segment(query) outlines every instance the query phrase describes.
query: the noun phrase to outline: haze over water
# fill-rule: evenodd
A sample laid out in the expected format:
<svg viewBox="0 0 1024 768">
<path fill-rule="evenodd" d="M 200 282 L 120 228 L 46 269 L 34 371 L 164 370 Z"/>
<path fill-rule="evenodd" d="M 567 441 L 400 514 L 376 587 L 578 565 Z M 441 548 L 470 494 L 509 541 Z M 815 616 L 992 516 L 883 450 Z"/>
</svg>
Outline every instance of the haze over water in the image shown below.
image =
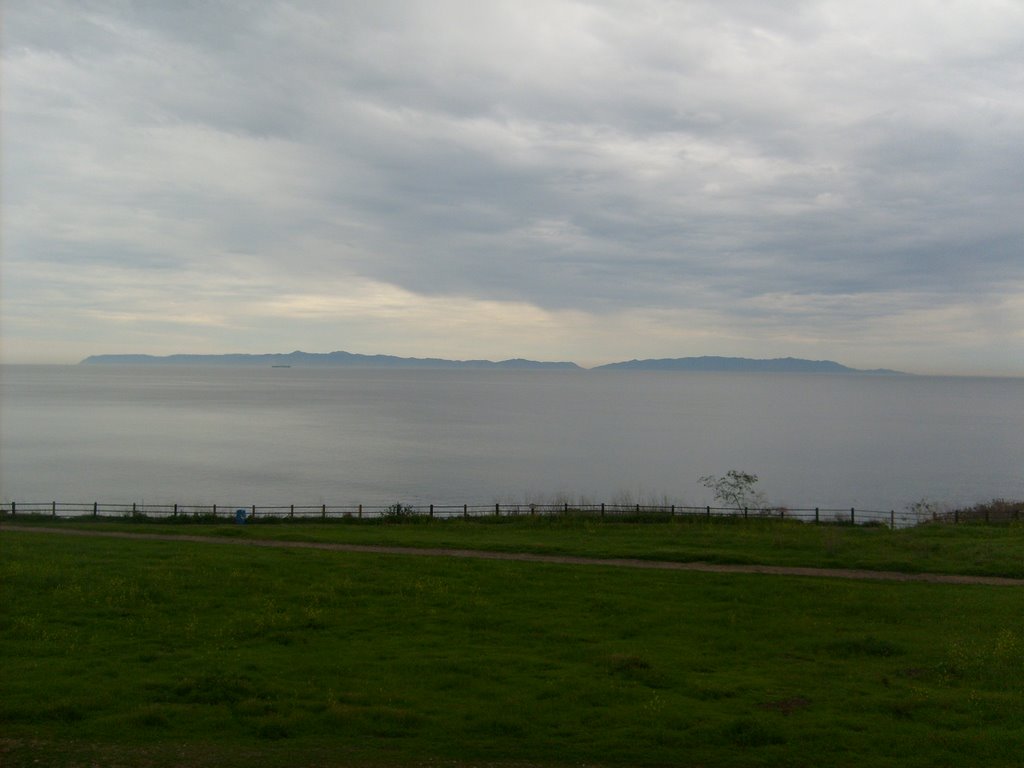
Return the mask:
<svg viewBox="0 0 1024 768">
<path fill-rule="evenodd" d="M 0 381 L 0 493 L 4 501 L 217 504 L 227 507 L 257 504 L 446 504 L 572 500 L 704 504 L 711 500 L 698 477 L 737 469 L 757 473 L 770 503 L 795 507 L 899 509 L 923 497 L 956 505 L 1024 494 L 1024 379 L 1001 379 L 799 374 L 399 370 L 57 366 L 6 366 Z"/>
</svg>

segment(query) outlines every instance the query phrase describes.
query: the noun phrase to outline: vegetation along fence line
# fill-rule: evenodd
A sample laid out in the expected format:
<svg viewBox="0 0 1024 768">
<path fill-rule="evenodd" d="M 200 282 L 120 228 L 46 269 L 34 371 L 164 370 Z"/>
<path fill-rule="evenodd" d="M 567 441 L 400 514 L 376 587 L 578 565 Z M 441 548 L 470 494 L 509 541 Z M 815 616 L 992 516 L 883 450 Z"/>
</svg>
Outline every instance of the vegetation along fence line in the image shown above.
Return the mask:
<svg viewBox="0 0 1024 768">
<path fill-rule="evenodd" d="M 906 527 L 927 521 L 948 522 L 998 522 L 1021 519 L 1019 506 L 1006 515 L 996 515 L 991 521 L 987 509 L 983 517 L 959 511 L 923 516 L 918 512 L 899 513 L 888 511 L 847 508 L 842 509 L 813 507 L 728 508 L 724 507 L 643 504 L 507 503 L 449 505 L 396 503 L 392 505 L 272 505 L 118 504 L 94 502 L 0 502 L 0 515 L 47 515 L 57 518 L 81 518 L 85 517 L 166 519 L 189 518 L 221 518 L 238 522 L 263 519 L 356 519 L 449 518 L 575 515 L 614 519 L 642 516 L 646 517 L 769 518 L 818 523 L 842 523 L 860 525 L 885 525 L 891 528 Z"/>
</svg>

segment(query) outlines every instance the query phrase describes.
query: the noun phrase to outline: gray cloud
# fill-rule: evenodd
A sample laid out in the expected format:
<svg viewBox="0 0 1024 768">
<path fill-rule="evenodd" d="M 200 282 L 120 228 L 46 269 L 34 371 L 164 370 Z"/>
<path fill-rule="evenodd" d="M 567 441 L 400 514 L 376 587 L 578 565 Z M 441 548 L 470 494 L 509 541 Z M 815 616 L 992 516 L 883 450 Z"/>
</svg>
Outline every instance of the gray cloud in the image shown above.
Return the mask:
<svg viewBox="0 0 1024 768">
<path fill-rule="evenodd" d="M 410 346 L 447 340 L 447 348 L 403 348 L 382 330 L 377 350 L 402 354 L 527 354 L 548 349 L 515 332 L 516 315 L 529 305 L 568 327 L 559 356 L 615 359 L 641 336 L 650 355 L 844 352 L 850 362 L 965 371 L 1023 372 L 1024 138 L 1024 9 L 1006 3 L 670 2 L 209 3 L 15 2 L 6 8 L 3 44 L 4 335 L 14 358 L 45 347 L 80 356 L 132 342 L 121 326 L 99 319 L 118 310 L 147 323 L 140 284 L 219 285 L 216 301 L 248 319 L 234 328 L 210 320 L 206 347 L 262 350 L 267 324 L 283 322 L 253 309 L 282 291 L 318 307 L 321 295 L 390 285 L 410 302 L 498 302 L 490 329 L 409 331 Z M 285 321 L 296 347 L 347 347 L 348 329 L 381 321 L 339 309 L 333 326 L 305 325 L 301 312 Z M 34 293 L 57 277 L 68 287 L 49 327 L 32 308 Z M 209 296 L 197 289 L 195 304 L 177 310 L 201 326 Z M 73 352 L 60 334 L 79 317 L 81 345 Z M 155 351 L 176 351 L 181 337 L 149 337 Z M 99 288 L 93 278 L 98 267 L 119 284 Z M 593 316 L 594 326 L 565 319 L 564 311 Z M 516 349 L 485 349 L 496 337 L 518 345 Z M 1001 324 L 986 313 L 1001 306 Z"/>
</svg>

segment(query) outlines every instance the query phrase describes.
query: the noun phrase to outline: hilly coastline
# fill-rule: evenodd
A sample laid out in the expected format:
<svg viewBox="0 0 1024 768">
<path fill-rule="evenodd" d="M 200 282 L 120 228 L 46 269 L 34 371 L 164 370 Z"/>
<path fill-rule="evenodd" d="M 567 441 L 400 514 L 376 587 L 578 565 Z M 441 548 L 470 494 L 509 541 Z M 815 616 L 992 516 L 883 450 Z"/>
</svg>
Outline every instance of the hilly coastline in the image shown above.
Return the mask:
<svg viewBox="0 0 1024 768">
<path fill-rule="evenodd" d="M 520 359 L 512 359 L 495 362 L 488 360 L 451 360 L 436 358 L 409 358 L 386 355 L 366 355 L 341 351 L 326 353 L 311 353 L 295 351 L 290 353 L 246 354 L 215 354 L 211 355 L 179 354 L 164 356 L 157 356 L 141 354 L 95 355 L 80 361 L 84 365 L 103 364 L 136 365 L 246 366 L 251 367 L 278 366 L 282 367 L 303 366 L 365 368 L 402 368 L 523 369 L 580 370 L 579 366 L 571 362 L 545 362 Z"/>
<path fill-rule="evenodd" d="M 694 371 L 725 372 L 786 372 L 809 373 L 860 373 L 888 375 L 901 375 L 901 372 L 888 369 L 855 369 L 830 360 L 809 360 L 790 357 L 769 359 L 755 359 L 734 357 L 702 356 L 699 357 L 635 360 L 613 363 L 596 367 L 591 370 Z"/>
<path fill-rule="evenodd" d="M 584 370 L 573 361 L 545 362 L 518 358 L 499 361 L 483 360 L 453 360 L 438 358 L 410 358 L 387 355 L 368 355 L 338 351 L 327 353 L 312 353 L 295 351 L 290 353 L 246 354 L 178 354 L 163 356 L 140 354 L 93 355 L 81 361 L 82 365 L 163 365 L 277 367 L 309 366 L 314 367 L 456 369 Z M 597 366 L 588 370 L 603 371 L 629 370 L 650 371 L 754 372 L 787 373 L 856 373 L 882 375 L 903 375 L 898 371 L 887 369 L 855 369 L 830 360 L 810 360 L 795 358 L 756 359 L 735 357 L 702 356 L 697 357 L 633 360 Z"/>
</svg>

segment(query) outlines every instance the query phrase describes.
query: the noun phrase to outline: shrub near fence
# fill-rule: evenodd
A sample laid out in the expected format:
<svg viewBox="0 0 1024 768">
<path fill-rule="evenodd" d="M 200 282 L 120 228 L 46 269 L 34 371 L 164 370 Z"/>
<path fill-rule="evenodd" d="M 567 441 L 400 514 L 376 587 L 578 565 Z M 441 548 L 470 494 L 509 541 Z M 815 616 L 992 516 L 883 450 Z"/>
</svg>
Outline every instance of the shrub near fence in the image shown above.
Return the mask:
<svg viewBox="0 0 1024 768">
<path fill-rule="evenodd" d="M 963 509 L 959 509 L 952 511 L 936 512 L 932 517 L 937 521 L 957 523 L 1003 523 L 1020 521 L 1024 512 L 1024 501 L 1010 501 L 1003 499 L 995 499 L 995 500 Z"/>
<path fill-rule="evenodd" d="M 232 521 L 242 511 L 246 520 L 257 521 L 262 519 L 339 520 L 396 520 L 418 518 L 435 519 L 570 515 L 612 520 L 662 519 L 676 517 L 776 519 L 816 523 L 838 523 L 860 525 L 882 525 L 894 528 L 905 527 L 931 520 L 938 522 L 997 522 L 1020 519 L 1021 504 L 1000 508 L 998 513 L 981 511 L 981 506 L 968 510 L 925 518 L 915 513 L 847 508 L 799 508 L 779 507 L 759 509 L 743 509 L 703 506 L 624 504 L 556 504 L 510 503 L 447 505 L 398 503 L 391 505 L 239 505 L 131 504 L 52 502 L 10 502 L 0 503 L 0 515 L 28 515 L 58 518 L 128 518 Z"/>
</svg>

